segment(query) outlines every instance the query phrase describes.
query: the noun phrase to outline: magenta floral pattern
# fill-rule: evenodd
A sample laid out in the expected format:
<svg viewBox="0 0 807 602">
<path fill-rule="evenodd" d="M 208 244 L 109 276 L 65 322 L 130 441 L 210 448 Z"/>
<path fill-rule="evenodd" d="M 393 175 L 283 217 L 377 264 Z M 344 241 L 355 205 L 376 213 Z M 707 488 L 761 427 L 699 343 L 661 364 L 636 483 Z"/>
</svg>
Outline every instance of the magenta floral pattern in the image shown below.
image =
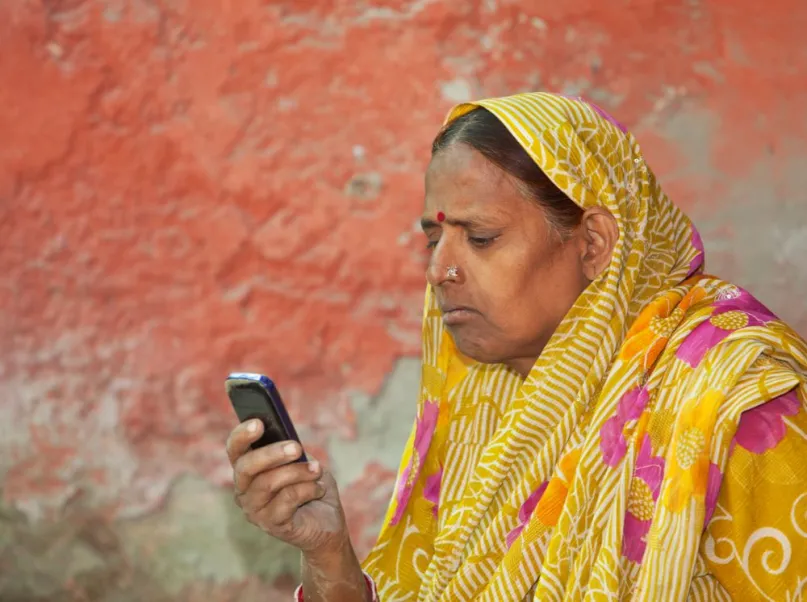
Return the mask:
<svg viewBox="0 0 807 602">
<path fill-rule="evenodd" d="M 638 419 L 647 405 L 649 396 L 645 387 L 639 387 L 626 392 L 618 404 L 617 413 L 606 421 L 600 431 L 600 448 L 604 462 L 611 467 L 616 467 L 626 453 L 627 444 L 623 432 L 625 424 L 629 421 Z"/>
<path fill-rule="evenodd" d="M 390 523 L 397 524 L 403 516 L 415 485 L 422 469 L 423 464 L 436 428 L 439 412 L 439 404 L 435 402 L 425 401 L 421 415 L 416 419 L 413 453 L 408 465 L 402 472 L 396 488 L 396 508 Z M 434 482 L 430 483 L 429 493 L 434 497 L 436 491 L 439 496 L 439 480 L 435 489 Z"/>
<path fill-rule="evenodd" d="M 714 463 L 710 463 L 707 485 L 705 496 L 705 514 L 704 525 L 708 524 L 711 519 L 716 507 L 718 497 L 723 479 L 723 474 L 718 465 Z"/>
<path fill-rule="evenodd" d="M 752 453 L 761 454 L 775 447 L 785 436 L 787 427 L 784 421 L 784 416 L 795 416 L 801 408 L 801 402 L 795 389 L 783 395 L 748 411 L 742 415 L 735 435 L 734 442 Z"/>
<path fill-rule="evenodd" d="M 437 473 L 426 478 L 424 486 L 424 498 L 428 501 L 432 503 L 432 513 L 436 518 L 438 514 L 439 504 L 439 498 L 443 471 L 442 466 Z"/>
<path fill-rule="evenodd" d="M 646 537 L 651 525 L 656 503 L 658 499 L 664 474 L 665 462 L 663 457 L 653 455 L 649 436 L 645 434 L 637 458 L 628 501 L 628 507 L 625 518 L 622 547 L 622 555 L 636 563 L 641 563 L 646 549 Z"/>
<path fill-rule="evenodd" d="M 689 272 L 687 278 L 693 275 L 704 265 L 705 249 L 700 234 L 696 227 L 692 223 L 691 227 L 692 231 L 691 238 L 691 244 L 699 253 L 694 257 L 690 263 Z"/>
<path fill-rule="evenodd" d="M 527 498 L 521 507 L 518 514 L 518 525 L 507 535 L 506 540 L 508 550 L 519 536 L 529 521 L 532 515 L 548 485 L 548 481 L 545 481 Z"/>
<path fill-rule="evenodd" d="M 745 290 L 737 289 L 737 295 L 729 299 L 715 301 L 712 305 L 714 310 L 709 319 L 698 325 L 686 338 L 681 344 L 676 352 L 676 357 L 686 362 L 693 367 L 698 366 L 707 352 L 735 331 L 750 326 L 760 326 L 776 319 L 775 315 Z"/>
</svg>

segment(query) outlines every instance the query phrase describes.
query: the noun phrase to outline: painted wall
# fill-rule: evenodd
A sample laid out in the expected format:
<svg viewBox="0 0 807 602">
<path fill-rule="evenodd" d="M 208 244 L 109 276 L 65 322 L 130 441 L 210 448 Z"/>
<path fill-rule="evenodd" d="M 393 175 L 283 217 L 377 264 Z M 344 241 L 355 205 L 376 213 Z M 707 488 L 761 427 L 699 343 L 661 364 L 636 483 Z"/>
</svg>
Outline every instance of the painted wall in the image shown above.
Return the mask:
<svg viewBox="0 0 807 602">
<path fill-rule="evenodd" d="M 422 301 L 424 245 L 416 229 L 430 141 L 451 104 L 471 98 L 540 89 L 583 95 L 606 108 L 633 129 L 667 191 L 694 218 L 706 241 L 708 269 L 747 287 L 807 335 L 807 117 L 807 4 L 800 0 L 713 2 L 437 0 L 282 0 L 6 0 L 0 4 L 0 180 L 0 597 L 4 600 L 282 600 L 296 578 L 297 556 L 245 523 L 232 503 L 223 442 L 234 421 L 221 382 L 230 369 L 265 370 L 278 380 L 307 445 L 334 466 L 361 551 L 372 542 L 413 412 Z"/>
</svg>

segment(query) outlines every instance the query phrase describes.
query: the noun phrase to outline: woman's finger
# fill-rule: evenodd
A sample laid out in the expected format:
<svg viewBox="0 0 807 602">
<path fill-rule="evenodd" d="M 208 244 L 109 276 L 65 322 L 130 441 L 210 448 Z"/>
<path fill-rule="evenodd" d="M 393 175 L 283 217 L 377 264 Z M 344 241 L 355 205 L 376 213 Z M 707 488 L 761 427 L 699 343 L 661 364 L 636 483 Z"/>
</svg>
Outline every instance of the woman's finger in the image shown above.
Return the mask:
<svg viewBox="0 0 807 602">
<path fill-rule="evenodd" d="M 229 462 L 234 466 L 239 457 L 250 451 L 251 444 L 259 438 L 263 432 L 263 425 L 260 420 L 249 420 L 237 425 L 230 433 L 227 440 L 226 447 Z"/>
<path fill-rule="evenodd" d="M 280 490 L 273 500 L 271 504 L 266 507 L 268 511 L 268 522 L 273 526 L 278 527 L 282 527 L 290 522 L 294 514 L 300 506 L 317 499 L 322 498 L 325 494 L 325 488 L 317 481 L 310 481 L 292 485 Z"/>
<path fill-rule="evenodd" d="M 287 464 L 300 457 L 302 451 L 300 445 L 293 441 L 285 441 L 276 443 L 254 450 L 249 451 L 237 458 L 234 465 L 234 483 L 236 491 L 244 493 L 248 490 L 252 481 L 258 474 L 273 470 Z"/>
<path fill-rule="evenodd" d="M 304 464 L 298 463 L 290 464 L 261 473 L 254 477 L 248 489 L 244 492 L 236 496 L 238 505 L 247 512 L 258 513 L 277 497 L 283 489 L 298 484 L 317 480 L 321 475 L 321 469 L 317 462 Z"/>
<path fill-rule="evenodd" d="M 321 470 L 318 462 L 288 464 L 276 469 L 259 474 L 253 480 L 249 492 L 264 497 L 277 495 L 283 489 L 289 486 L 304 482 L 315 481 L 321 476 Z"/>
</svg>

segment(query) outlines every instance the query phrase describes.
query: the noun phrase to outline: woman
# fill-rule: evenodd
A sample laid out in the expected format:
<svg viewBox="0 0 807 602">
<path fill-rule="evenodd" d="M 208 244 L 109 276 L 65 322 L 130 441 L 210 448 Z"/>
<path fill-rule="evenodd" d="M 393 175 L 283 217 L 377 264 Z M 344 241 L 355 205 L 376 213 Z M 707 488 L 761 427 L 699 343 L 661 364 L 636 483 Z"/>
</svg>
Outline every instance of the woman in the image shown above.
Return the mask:
<svg viewBox="0 0 807 602">
<path fill-rule="evenodd" d="M 294 442 L 247 452 L 261 425 L 245 424 L 234 429 L 227 446 L 235 472 L 236 499 L 251 522 L 303 550 L 303 589 L 296 596 L 307 601 L 624 600 L 798 600 L 807 591 L 807 344 L 745 291 L 702 273 L 704 254 L 697 230 L 662 192 L 632 136 L 597 107 L 579 100 L 545 94 L 527 94 L 456 106 L 435 142 L 427 175 L 423 226 L 431 248 L 423 330 L 423 369 L 417 421 L 404 453 L 398 483 L 377 544 L 361 568 L 352 549 L 334 481 L 319 464 L 288 464 L 301 453 Z"/>
</svg>

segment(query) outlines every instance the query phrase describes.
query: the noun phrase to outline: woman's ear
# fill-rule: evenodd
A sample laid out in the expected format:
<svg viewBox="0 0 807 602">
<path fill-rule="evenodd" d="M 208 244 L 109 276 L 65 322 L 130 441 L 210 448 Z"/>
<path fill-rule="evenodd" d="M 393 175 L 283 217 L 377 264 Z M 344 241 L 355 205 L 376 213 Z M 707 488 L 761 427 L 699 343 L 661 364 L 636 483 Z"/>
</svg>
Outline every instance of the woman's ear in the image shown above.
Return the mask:
<svg viewBox="0 0 807 602">
<path fill-rule="evenodd" d="M 581 258 L 583 273 L 589 281 L 595 280 L 607 267 L 611 261 L 612 253 L 619 236 L 619 232 L 616 220 L 610 212 L 600 207 L 592 207 L 585 211 L 582 217 L 579 229 L 582 240 L 583 252 Z"/>
</svg>

